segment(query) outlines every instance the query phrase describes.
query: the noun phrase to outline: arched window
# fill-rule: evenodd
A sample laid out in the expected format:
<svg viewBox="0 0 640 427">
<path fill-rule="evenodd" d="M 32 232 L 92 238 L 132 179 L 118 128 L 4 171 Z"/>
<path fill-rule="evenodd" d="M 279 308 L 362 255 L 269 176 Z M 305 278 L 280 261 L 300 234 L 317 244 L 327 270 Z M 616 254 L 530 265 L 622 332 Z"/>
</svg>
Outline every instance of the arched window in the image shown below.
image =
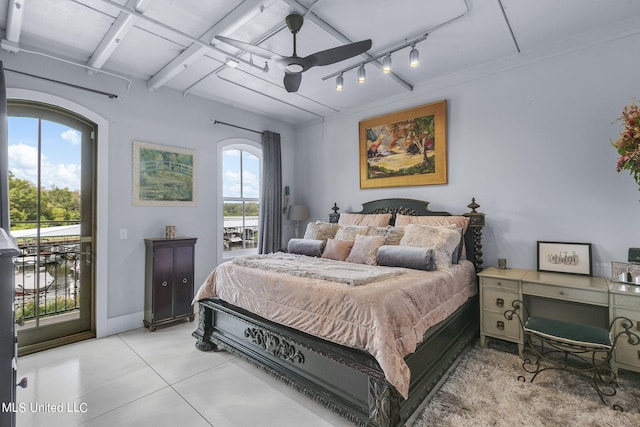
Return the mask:
<svg viewBox="0 0 640 427">
<path fill-rule="evenodd" d="M 221 156 L 222 210 L 223 221 L 222 240 L 223 258 L 229 258 L 250 253 L 257 253 L 258 244 L 259 222 L 261 163 L 262 152 L 258 144 L 248 140 L 233 140 L 222 144 Z"/>
</svg>

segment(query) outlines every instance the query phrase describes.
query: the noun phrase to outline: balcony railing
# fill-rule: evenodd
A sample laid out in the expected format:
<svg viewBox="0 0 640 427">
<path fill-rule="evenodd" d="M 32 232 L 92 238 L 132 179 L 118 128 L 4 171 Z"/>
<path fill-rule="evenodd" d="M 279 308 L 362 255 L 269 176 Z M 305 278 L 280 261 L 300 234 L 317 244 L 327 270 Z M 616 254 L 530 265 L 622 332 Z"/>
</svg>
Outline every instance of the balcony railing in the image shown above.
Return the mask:
<svg viewBox="0 0 640 427">
<path fill-rule="evenodd" d="M 38 239 L 37 228 L 11 231 L 22 254 L 14 259 L 15 267 L 15 288 L 16 294 L 14 302 L 17 319 L 22 319 L 26 322 L 39 318 L 66 313 L 78 310 L 80 305 L 80 226 L 76 223 L 69 223 L 68 225 L 47 227 L 45 223 L 40 229 L 40 241 L 38 245 Z"/>
</svg>

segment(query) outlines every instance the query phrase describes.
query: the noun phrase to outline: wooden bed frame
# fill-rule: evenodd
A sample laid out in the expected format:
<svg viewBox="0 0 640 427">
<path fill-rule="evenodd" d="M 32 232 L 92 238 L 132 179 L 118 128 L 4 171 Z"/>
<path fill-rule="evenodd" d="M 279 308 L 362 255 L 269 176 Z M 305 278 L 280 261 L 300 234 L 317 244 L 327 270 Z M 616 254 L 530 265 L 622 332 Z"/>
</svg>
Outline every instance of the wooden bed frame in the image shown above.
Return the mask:
<svg viewBox="0 0 640 427">
<path fill-rule="evenodd" d="M 396 426 L 407 420 L 434 388 L 465 347 L 479 335 L 479 305 L 477 294 L 445 320 L 428 330 L 415 352 L 404 358 L 411 370 L 410 393 L 406 401 L 387 381 L 376 360 L 367 352 L 335 344 L 267 320 L 217 298 L 199 300 L 199 320 L 197 330 L 193 332 L 197 348 L 204 351 L 215 350 L 226 350 L 254 364 L 357 425 L 378 426 Z M 410 199 L 385 199 L 364 204 L 361 213 L 392 213 L 392 225 L 397 213 L 408 215 L 452 215 L 447 212 L 429 211 L 427 202 Z M 476 211 L 479 206 L 474 200 L 467 206 L 472 210 L 462 215 L 469 217 L 470 224 L 465 236 L 467 258 L 475 263 L 476 273 L 482 269 L 482 229 L 484 225 L 484 214 Z M 337 222 L 339 217 L 338 209 L 335 205 L 330 216 L 331 222 Z"/>
</svg>

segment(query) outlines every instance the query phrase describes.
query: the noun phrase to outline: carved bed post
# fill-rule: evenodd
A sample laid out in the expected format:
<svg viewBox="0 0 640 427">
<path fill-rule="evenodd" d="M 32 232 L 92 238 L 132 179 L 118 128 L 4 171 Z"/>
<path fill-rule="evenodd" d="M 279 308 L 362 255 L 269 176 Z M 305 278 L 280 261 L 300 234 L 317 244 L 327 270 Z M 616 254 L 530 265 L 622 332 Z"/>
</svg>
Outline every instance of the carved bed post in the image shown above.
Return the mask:
<svg viewBox="0 0 640 427">
<path fill-rule="evenodd" d="M 337 205 L 337 203 L 334 203 L 334 206 L 332 207 L 333 213 L 329 214 L 329 222 L 332 223 L 338 223 L 340 215 L 340 213 L 338 212 L 340 208 Z"/>
<path fill-rule="evenodd" d="M 203 303 L 198 303 L 199 308 L 198 327 L 191 335 L 197 339 L 195 345 L 198 350 L 205 351 L 218 350 L 217 346 L 211 343 L 210 339 L 213 329 L 213 310 L 207 310 Z"/>
<path fill-rule="evenodd" d="M 471 209 L 471 211 L 462 215 L 469 217 L 469 227 L 471 227 L 473 232 L 474 256 L 474 263 L 476 272 L 481 272 L 483 263 L 482 254 L 482 230 L 485 225 L 485 214 L 475 210 L 481 206 L 475 202 L 477 201 L 473 197 L 471 203 L 467 207 Z"/>
<path fill-rule="evenodd" d="M 369 388 L 370 404 L 369 413 L 370 421 L 369 425 L 372 427 L 395 426 L 400 422 L 400 407 L 399 403 L 400 395 L 388 382 L 382 379 L 369 378 Z"/>
</svg>

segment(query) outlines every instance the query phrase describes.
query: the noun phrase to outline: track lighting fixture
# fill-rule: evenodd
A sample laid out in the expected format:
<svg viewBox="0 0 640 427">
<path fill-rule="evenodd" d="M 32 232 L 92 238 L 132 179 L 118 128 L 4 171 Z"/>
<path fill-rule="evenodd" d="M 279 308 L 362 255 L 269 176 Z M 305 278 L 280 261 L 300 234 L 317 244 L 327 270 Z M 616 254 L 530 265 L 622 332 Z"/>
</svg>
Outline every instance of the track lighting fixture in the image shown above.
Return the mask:
<svg viewBox="0 0 640 427">
<path fill-rule="evenodd" d="M 338 91 L 342 91 L 343 89 L 343 75 L 341 74 L 339 74 L 336 79 L 336 90 Z"/>
<path fill-rule="evenodd" d="M 409 55 L 410 65 L 412 67 L 417 67 L 419 64 L 419 51 L 415 48 L 415 44 L 413 45 Z"/>
<path fill-rule="evenodd" d="M 383 61 L 382 70 L 384 73 L 390 73 L 392 68 L 391 67 L 391 52 L 390 52 L 384 57 Z"/>
<path fill-rule="evenodd" d="M 357 77 L 358 83 L 364 83 L 366 80 L 366 73 L 365 68 L 363 63 L 358 69 L 357 73 Z"/>
</svg>

